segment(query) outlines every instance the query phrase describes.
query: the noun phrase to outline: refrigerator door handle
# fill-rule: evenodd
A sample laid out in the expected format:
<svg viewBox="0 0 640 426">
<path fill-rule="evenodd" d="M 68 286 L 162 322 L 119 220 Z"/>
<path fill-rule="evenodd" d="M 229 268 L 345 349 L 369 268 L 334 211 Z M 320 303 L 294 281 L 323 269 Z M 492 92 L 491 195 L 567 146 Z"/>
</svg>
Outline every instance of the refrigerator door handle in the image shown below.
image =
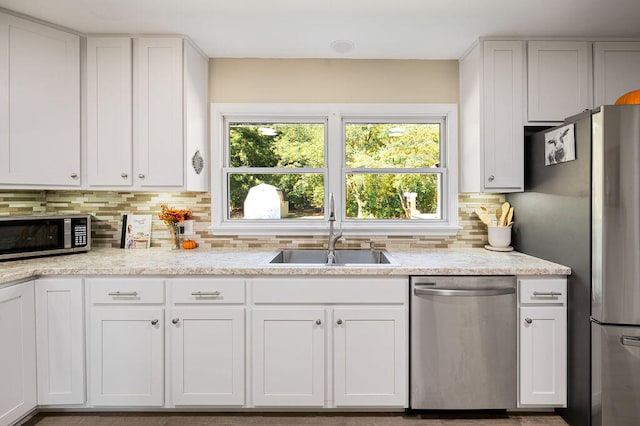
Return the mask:
<svg viewBox="0 0 640 426">
<path fill-rule="evenodd" d="M 622 335 L 620 340 L 622 345 L 640 347 L 640 337 L 632 336 L 626 336 Z"/>
</svg>

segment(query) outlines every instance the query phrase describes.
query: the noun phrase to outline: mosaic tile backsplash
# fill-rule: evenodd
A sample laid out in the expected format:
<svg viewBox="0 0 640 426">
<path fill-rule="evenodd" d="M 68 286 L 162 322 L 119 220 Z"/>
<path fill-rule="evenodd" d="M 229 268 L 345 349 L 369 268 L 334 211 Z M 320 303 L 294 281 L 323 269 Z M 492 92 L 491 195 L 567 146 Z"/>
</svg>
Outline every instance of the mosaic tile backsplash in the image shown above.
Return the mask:
<svg viewBox="0 0 640 426">
<path fill-rule="evenodd" d="M 170 246 L 169 228 L 156 216 L 164 202 L 173 208 L 188 209 L 193 213 L 195 235 L 191 237 L 202 248 L 234 250 L 292 248 L 320 248 L 327 245 L 325 239 L 309 236 L 220 236 L 212 234 L 209 229 L 211 193 L 154 193 L 78 191 L 0 191 L 0 215 L 56 214 L 87 213 L 92 214 L 92 243 L 94 247 L 119 247 L 120 241 L 122 214 L 153 214 L 151 247 Z M 339 247 L 350 248 L 368 248 L 370 239 L 375 241 L 377 247 L 391 250 L 406 251 L 434 248 L 462 248 L 483 247 L 487 242 L 487 231 L 474 212 L 475 208 L 483 204 L 492 212 L 504 202 L 504 194 L 459 194 L 459 224 L 462 228 L 455 237 L 396 236 L 380 237 L 346 237 L 339 243 Z"/>
</svg>

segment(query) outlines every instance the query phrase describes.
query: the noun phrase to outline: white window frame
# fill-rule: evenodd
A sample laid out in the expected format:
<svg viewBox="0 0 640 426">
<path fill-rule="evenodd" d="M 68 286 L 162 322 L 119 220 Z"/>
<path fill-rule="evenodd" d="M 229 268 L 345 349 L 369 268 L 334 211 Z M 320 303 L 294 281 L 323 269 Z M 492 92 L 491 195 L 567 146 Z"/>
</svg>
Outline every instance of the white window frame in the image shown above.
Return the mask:
<svg viewBox="0 0 640 426">
<path fill-rule="evenodd" d="M 227 190 L 223 171 L 228 153 L 226 145 L 226 119 L 252 121 L 269 120 L 284 121 L 327 120 L 325 148 L 325 206 L 327 206 L 330 192 L 334 194 L 336 202 L 336 228 L 341 229 L 344 235 L 409 235 L 454 236 L 460 228 L 458 224 L 458 127 L 457 104 L 340 104 L 240 103 L 211 103 L 211 193 L 212 232 L 217 235 L 324 235 L 328 232 L 327 211 L 324 219 L 262 220 L 227 220 Z M 353 121 L 386 122 L 419 122 L 430 119 L 441 119 L 444 123 L 441 133 L 441 160 L 443 164 L 441 168 L 420 169 L 420 173 L 433 172 L 442 173 L 441 205 L 442 220 L 400 219 L 387 220 L 345 219 L 345 177 L 348 170 L 345 165 L 344 123 Z M 373 172 L 377 170 L 393 173 L 393 169 L 367 169 Z M 304 173 L 304 169 L 290 169 L 292 173 Z M 254 167 L 252 171 L 265 171 Z"/>
</svg>

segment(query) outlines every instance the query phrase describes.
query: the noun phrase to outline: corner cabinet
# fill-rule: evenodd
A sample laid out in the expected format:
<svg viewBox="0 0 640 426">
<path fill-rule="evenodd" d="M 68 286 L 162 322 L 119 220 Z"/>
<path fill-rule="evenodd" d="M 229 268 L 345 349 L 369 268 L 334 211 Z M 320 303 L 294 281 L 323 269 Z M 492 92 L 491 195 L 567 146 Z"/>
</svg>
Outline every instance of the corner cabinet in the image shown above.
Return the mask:
<svg viewBox="0 0 640 426">
<path fill-rule="evenodd" d="M 185 190 L 204 191 L 208 190 L 207 100 L 208 61 L 189 41 L 179 37 L 147 37 L 133 38 L 117 37 L 89 37 L 87 43 L 88 141 L 88 186 L 101 189 L 166 190 Z"/>
<path fill-rule="evenodd" d="M 518 407 L 531 407 L 541 406 L 567 407 L 567 299 L 566 278 L 519 277 L 519 390 Z"/>
<path fill-rule="evenodd" d="M 85 377 L 84 308 L 83 280 L 79 278 L 40 278 L 35 281 L 36 329 L 37 355 L 38 405 L 79 405 L 85 403 Z"/>
<path fill-rule="evenodd" d="M 0 13 L 0 186 L 4 188 L 22 188 L 79 187 L 81 182 L 80 127 L 80 36 L 10 15 Z"/>
<path fill-rule="evenodd" d="M 460 192 L 518 192 L 524 190 L 524 59 L 524 41 L 479 41 L 460 61 L 460 122 L 461 139 Z"/>
<path fill-rule="evenodd" d="M 0 341 L 2 345 L 0 351 L 0 424 L 5 425 L 13 424 L 36 407 L 36 359 L 34 289 L 34 281 L 23 283 L 0 288 Z"/>
</svg>

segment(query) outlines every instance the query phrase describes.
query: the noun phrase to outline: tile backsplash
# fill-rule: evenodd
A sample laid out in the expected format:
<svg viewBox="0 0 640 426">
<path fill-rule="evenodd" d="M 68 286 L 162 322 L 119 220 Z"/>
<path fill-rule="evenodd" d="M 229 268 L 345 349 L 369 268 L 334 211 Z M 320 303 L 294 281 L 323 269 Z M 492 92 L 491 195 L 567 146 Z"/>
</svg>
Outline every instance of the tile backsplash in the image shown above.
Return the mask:
<svg viewBox="0 0 640 426">
<path fill-rule="evenodd" d="M 153 214 L 151 247 L 170 246 L 169 228 L 156 216 L 163 202 L 171 207 L 191 210 L 194 221 L 194 239 L 200 247 L 233 250 L 291 248 L 319 248 L 326 244 L 326 240 L 311 236 L 220 236 L 212 234 L 209 229 L 211 193 L 151 193 L 94 191 L 0 191 L 0 216 L 54 213 L 92 213 L 92 243 L 94 247 L 119 247 L 122 214 Z M 340 247 L 368 248 L 368 241 L 373 239 L 377 247 L 403 251 L 437 248 L 483 247 L 487 242 L 486 227 L 473 212 L 476 207 L 484 204 L 492 212 L 504 202 L 503 194 L 459 194 L 459 225 L 462 229 L 453 237 L 399 236 L 377 237 L 347 237 L 340 241 Z"/>
</svg>

